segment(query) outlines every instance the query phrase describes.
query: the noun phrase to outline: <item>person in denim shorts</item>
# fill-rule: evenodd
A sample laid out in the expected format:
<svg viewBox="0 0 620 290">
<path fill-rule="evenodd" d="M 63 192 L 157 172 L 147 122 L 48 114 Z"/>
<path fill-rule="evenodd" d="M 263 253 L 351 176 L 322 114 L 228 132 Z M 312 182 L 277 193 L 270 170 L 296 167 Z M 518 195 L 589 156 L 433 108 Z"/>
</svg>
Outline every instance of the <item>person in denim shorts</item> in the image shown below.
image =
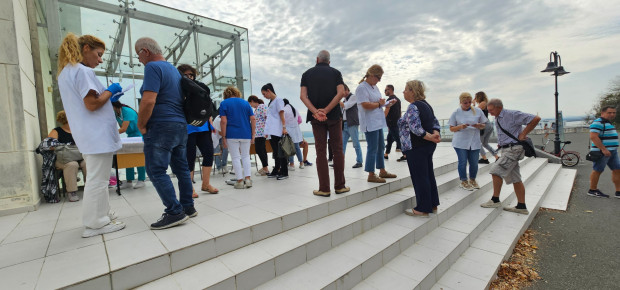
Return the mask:
<svg viewBox="0 0 620 290">
<path fill-rule="evenodd" d="M 593 163 L 593 170 L 590 176 L 590 188 L 587 194 L 596 197 L 604 197 L 609 198 L 609 195 L 605 194 L 598 189 L 598 183 L 600 176 L 607 165 L 612 171 L 612 180 L 615 186 L 615 197 L 620 199 L 620 160 L 617 151 L 619 143 L 617 131 L 614 126 L 610 121 L 616 119 L 616 108 L 612 106 L 603 106 L 601 113 L 601 117 L 595 120 L 590 126 L 591 151 L 599 151 L 603 153 L 603 157 Z"/>
</svg>

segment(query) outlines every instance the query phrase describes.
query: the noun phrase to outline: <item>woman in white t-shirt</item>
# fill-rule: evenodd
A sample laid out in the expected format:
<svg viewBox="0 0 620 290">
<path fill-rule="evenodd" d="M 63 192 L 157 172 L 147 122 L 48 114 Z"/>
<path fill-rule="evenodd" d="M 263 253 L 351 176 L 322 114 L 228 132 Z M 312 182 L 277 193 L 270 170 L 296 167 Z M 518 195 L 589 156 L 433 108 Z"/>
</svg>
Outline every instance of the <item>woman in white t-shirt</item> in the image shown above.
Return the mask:
<svg viewBox="0 0 620 290">
<path fill-rule="evenodd" d="M 458 161 L 458 171 L 461 182 L 460 187 L 470 191 L 480 188 L 475 179 L 477 175 L 478 167 L 478 156 L 481 146 L 480 133 L 480 129 L 484 129 L 485 125 L 488 121 L 481 109 L 472 106 L 472 95 L 464 91 L 459 97 L 460 105 L 452 114 L 449 120 L 450 131 L 454 132 L 452 140 L 452 145 L 457 153 Z M 469 161 L 469 180 L 468 182 L 466 168 Z"/>
<path fill-rule="evenodd" d="M 296 155 L 300 164 L 300 169 L 304 168 L 302 152 L 299 144 L 303 141 L 303 137 L 299 125 L 299 113 L 289 102 L 285 97 L 284 99 L 285 107 L 284 107 L 286 127 L 288 133 L 292 140 L 295 145 L 296 151 Z M 296 156 L 291 156 L 288 158 L 289 164 L 288 171 L 295 171 L 294 157 Z"/>
<path fill-rule="evenodd" d="M 105 50 L 105 42 L 91 35 L 86 35 L 78 37 L 70 32 L 63 40 L 59 49 L 58 66 L 58 84 L 63 104 L 72 132 L 75 141 L 86 162 L 88 174 L 86 178 L 83 200 L 83 223 L 85 227 L 82 237 L 90 237 L 120 230 L 124 228 L 126 224 L 115 220 L 116 216 L 110 209 L 108 187 L 109 176 L 112 166 L 113 153 L 122 147 L 111 101 L 117 101 L 122 94 L 122 88 L 118 83 L 114 83 L 106 89 L 96 77 L 93 69 L 103 62 L 102 57 Z"/>
<path fill-rule="evenodd" d="M 261 88 L 261 92 L 264 97 L 270 100 L 268 104 L 267 117 L 264 133 L 270 137 L 270 143 L 273 150 L 273 158 L 275 161 L 275 165 L 271 173 L 267 174 L 269 178 L 275 178 L 278 180 L 288 179 L 288 174 L 287 157 L 281 156 L 280 152 L 281 150 L 279 144 L 283 135 L 287 134 L 286 123 L 284 113 L 284 109 L 285 105 L 283 99 L 276 96 L 272 83 L 268 83 Z"/>
<path fill-rule="evenodd" d="M 357 98 L 360 125 L 359 129 L 363 131 L 365 135 L 367 144 L 367 152 L 365 170 L 368 174 L 367 182 L 381 183 L 385 183 L 385 178 L 397 178 L 395 174 L 388 173 L 385 169 L 383 154 L 385 146 L 384 133 L 383 128 L 387 128 L 383 107 L 386 106 L 386 101 L 382 97 L 381 93 L 377 87 L 377 83 L 380 81 L 383 74 L 383 69 L 377 64 L 371 66 L 357 88 L 355 94 Z M 374 173 L 376 167 L 380 172 L 378 176 Z M 388 106 L 392 106 L 389 102 Z"/>
</svg>

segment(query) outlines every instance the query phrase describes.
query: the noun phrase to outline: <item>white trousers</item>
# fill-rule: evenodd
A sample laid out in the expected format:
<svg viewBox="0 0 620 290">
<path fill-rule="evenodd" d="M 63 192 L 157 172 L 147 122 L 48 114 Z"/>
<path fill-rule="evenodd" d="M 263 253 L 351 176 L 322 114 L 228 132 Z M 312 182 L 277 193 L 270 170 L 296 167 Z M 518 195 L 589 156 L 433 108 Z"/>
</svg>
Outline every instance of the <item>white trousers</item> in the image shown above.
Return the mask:
<svg viewBox="0 0 620 290">
<path fill-rule="evenodd" d="M 243 179 L 245 177 L 251 177 L 251 166 L 250 155 L 251 139 L 228 139 L 227 141 L 229 152 L 232 158 L 233 167 L 237 180 Z"/>
<path fill-rule="evenodd" d="M 108 215 L 110 210 L 108 186 L 113 160 L 113 153 L 104 153 L 102 154 L 83 154 L 87 169 L 88 174 L 86 178 L 83 200 L 83 223 L 85 227 L 93 229 L 98 229 L 110 223 L 110 219 Z"/>
</svg>

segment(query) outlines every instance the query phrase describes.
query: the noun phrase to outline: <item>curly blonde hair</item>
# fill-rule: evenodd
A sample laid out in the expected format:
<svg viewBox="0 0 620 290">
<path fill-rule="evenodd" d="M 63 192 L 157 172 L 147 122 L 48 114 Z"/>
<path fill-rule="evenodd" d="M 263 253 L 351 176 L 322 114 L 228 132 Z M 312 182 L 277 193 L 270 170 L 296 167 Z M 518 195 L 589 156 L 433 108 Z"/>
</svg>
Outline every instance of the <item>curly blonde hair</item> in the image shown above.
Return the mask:
<svg viewBox="0 0 620 290">
<path fill-rule="evenodd" d="M 229 86 L 224 90 L 223 95 L 224 99 L 227 99 L 233 97 L 243 98 L 241 93 L 240 90 L 233 86 Z"/>
<path fill-rule="evenodd" d="M 384 73 L 384 72 L 381 66 L 377 64 L 374 64 L 368 69 L 364 77 L 360 80 L 359 84 L 360 84 L 365 81 L 366 78 L 372 75 L 377 76 L 380 78 Z"/>
<path fill-rule="evenodd" d="M 105 50 L 105 43 L 100 39 L 94 36 L 90 35 L 84 35 L 78 38 L 74 33 L 68 33 L 63 40 L 59 48 L 58 57 L 58 75 L 66 65 L 70 63 L 70 64 L 74 65 L 83 60 L 82 50 L 85 44 L 92 48 L 101 48 Z"/>
<path fill-rule="evenodd" d="M 66 114 L 64 110 L 60 110 L 56 115 L 56 121 L 62 125 L 64 125 L 68 123 L 68 120 Z"/>
</svg>

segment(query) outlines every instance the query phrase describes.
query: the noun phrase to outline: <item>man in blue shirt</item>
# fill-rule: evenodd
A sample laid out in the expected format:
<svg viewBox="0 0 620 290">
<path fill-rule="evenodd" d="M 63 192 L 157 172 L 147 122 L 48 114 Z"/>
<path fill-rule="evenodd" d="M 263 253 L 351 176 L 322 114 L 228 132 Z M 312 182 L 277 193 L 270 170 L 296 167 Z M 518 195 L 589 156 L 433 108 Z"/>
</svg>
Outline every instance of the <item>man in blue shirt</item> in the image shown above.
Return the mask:
<svg viewBox="0 0 620 290">
<path fill-rule="evenodd" d="M 166 208 L 160 219 L 151 225 L 151 229 L 164 229 L 178 225 L 197 215 L 192 198 L 192 186 L 186 157 L 187 125 L 183 110 L 183 99 L 180 82 L 181 76 L 178 70 L 166 61 L 158 44 L 153 39 L 144 37 L 137 40 L 135 46 L 135 50 L 141 63 L 145 65 L 143 85 L 140 90 L 142 96 L 138 116 L 138 127 L 144 137 L 144 150 L 146 171 Z M 178 180 L 179 200 L 177 200 L 174 187 L 170 178 L 166 172 L 169 165 Z"/>
<path fill-rule="evenodd" d="M 593 170 L 590 176 L 590 188 L 587 194 L 591 196 L 600 197 L 605 197 L 609 198 L 609 195 L 602 193 L 598 188 L 598 183 L 600 176 L 604 170 L 606 165 L 612 170 L 612 180 L 615 186 L 615 197 L 620 199 L 620 160 L 617 151 L 619 143 L 617 131 L 614 126 L 610 121 L 616 119 L 616 108 L 612 106 L 604 106 L 601 111 L 601 117 L 595 120 L 590 126 L 591 151 L 599 151 L 603 153 L 603 157 L 593 163 Z"/>
<path fill-rule="evenodd" d="M 491 199 L 485 203 L 481 204 L 481 207 L 490 208 L 500 207 L 502 205 L 499 198 L 503 180 L 508 184 L 513 184 L 514 189 L 518 202 L 516 207 L 504 207 L 504 210 L 521 214 L 529 214 L 525 202 L 525 187 L 521 179 L 519 164 L 519 160 L 524 159 L 524 147 L 517 142 L 526 140 L 527 136 L 536 126 L 539 122 L 541 117 L 515 110 L 508 110 L 503 108 L 503 102 L 499 99 L 490 99 L 487 105 L 487 108 L 490 114 L 495 117 L 496 130 L 498 137 L 498 142 L 501 152 L 501 157 L 492 166 L 489 173 L 492 175 L 493 187 L 493 195 Z M 504 132 L 504 130 L 519 140 L 517 141 Z M 521 127 L 526 124 L 525 128 Z"/>
</svg>

